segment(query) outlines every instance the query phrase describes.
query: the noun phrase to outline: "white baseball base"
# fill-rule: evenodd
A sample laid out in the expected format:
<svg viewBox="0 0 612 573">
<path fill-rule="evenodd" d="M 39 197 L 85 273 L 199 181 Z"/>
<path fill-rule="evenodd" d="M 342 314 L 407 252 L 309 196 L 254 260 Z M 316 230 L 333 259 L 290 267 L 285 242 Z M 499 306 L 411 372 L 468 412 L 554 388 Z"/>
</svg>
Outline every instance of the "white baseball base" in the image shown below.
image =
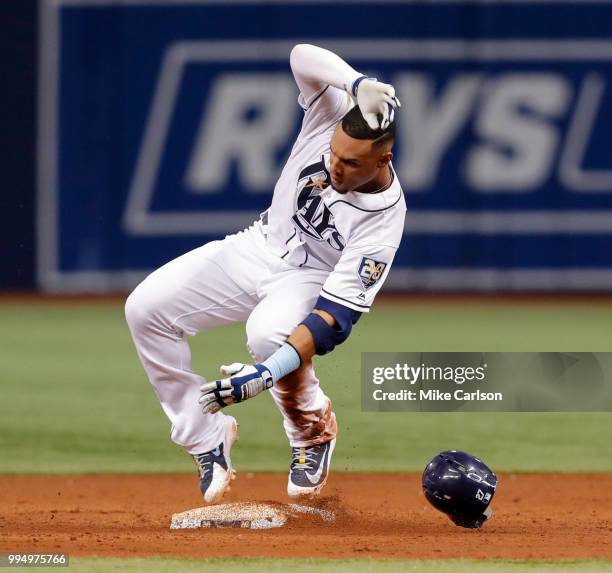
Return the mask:
<svg viewBox="0 0 612 573">
<path fill-rule="evenodd" d="M 203 507 L 190 510 L 172 515 L 170 529 L 228 528 L 270 529 L 284 526 L 290 518 L 295 518 L 302 514 L 317 516 L 326 523 L 335 521 L 334 511 L 295 504 L 277 504 L 249 502 L 251 503 L 233 503 Z"/>
</svg>

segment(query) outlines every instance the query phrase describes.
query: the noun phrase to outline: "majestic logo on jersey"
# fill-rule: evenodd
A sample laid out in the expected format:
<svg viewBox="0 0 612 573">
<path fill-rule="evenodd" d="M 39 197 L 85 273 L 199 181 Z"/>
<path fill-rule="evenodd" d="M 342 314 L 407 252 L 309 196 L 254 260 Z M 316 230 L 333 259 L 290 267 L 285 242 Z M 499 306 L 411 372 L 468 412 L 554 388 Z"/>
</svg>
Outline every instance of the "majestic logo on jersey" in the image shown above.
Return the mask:
<svg viewBox="0 0 612 573">
<path fill-rule="evenodd" d="M 322 199 L 321 193 L 329 184 L 329 175 L 322 160 L 303 169 L 298 178 L 298 186 L 303 185 L 297 199 L 297 210 L 292 219 L 297 228 L 310 237 L 321 242 L 326 241 L 334 250 L 342 251 L 345 246 L 345 241 L 336 228 L 333 215 Z"/>
<path fill-rule="evenodd" d="M 362 257 L 358 272 L 358 274 L 363 285 L 366 290 L 375 285 L 381 278 L 387 265 L 383 262 L 380 262 L 370 258 Z"/>
</svg>

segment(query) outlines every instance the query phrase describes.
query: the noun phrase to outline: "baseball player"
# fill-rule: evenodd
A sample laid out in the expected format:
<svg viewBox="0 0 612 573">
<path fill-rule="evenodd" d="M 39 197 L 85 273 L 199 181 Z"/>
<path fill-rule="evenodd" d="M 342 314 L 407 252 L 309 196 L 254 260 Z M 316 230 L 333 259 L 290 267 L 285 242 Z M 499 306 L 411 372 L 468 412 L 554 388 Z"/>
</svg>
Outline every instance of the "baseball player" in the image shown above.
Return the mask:
<svg viewBox="0 0 612 573">
<path fill-rule="evenodd" d="M 301 130 L 275 187 L 271 206 L 251 227 L 219 241 L 213 241 L 170 262 L 148 276 L 130 295 L 126 304 L 126 316 L 140 360 L 171 424 L 171 439 L 194 457 L 199 473 L 200 489 L 207 504 L 218 502 L 236 474 L 229 454 L 237 436 L 237 421 L 220 410 L 269 390 L 284 419 L 284 428 L 292 449 L 287 491 L 290 497 L 318 495 L 327 480 L 338 427 L 331 403 L 321 388 L 312 363 L 313 355 L 324 355 L 346 340 L 362 313 L 368 312 L 389 271 L 403 232 L 406 207 L 401 187 L 391 163 L 395 132 L 394 111 L 400 105 L 392 86 L 362 75 L 333 53 L 314 45 L 295 45 L 290 56 L 291 68 L 300 92 L 298 102 L 305 112 Z M 246 321 L 247 346 L 255 362 L 250 365 L 235 363 L 220 368 L 224 379 L 208 382 L 192 370 L 187 336 L 237 321 Z"/>
</svg>

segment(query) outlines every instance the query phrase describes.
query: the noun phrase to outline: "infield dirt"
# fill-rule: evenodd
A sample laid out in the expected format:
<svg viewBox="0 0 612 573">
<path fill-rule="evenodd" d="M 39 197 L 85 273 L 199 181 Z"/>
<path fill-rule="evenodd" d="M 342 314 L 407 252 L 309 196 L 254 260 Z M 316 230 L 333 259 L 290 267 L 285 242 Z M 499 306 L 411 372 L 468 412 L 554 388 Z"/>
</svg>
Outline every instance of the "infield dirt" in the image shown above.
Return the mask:
<svg viewBox="0 0 612 573">
<path fill-rule="evenodd" d="M 229 556 L 312 557 L 350 558 L 359 557 L 390 558 L 496 558 L 537 559 L 612 558 L 612 475 L 505 474 L 500 476 L 499 489 L 492 505 L 495 515 L 481 530 L 466 530 L 457 527 L 427 504 L 420 491 L 420 476 L 413 474 L 374 474 L 334 473 L 321 501 L 325 506 L 336 511 L 338 516 L 335 524 L 326 524 L 305 517 L 278 530 L 256 531 L 240 529 L 169 531 L 171 514 L 202 505 L 195 475 L 152 475 L 0 476 L 0 551 L 39 552 L 67 552 L 71 555 L 216 557 Z M 231 491 L 223 501 L 263 501 L 286 502 L 286 474 L 239 473 Z"/>
</svg>

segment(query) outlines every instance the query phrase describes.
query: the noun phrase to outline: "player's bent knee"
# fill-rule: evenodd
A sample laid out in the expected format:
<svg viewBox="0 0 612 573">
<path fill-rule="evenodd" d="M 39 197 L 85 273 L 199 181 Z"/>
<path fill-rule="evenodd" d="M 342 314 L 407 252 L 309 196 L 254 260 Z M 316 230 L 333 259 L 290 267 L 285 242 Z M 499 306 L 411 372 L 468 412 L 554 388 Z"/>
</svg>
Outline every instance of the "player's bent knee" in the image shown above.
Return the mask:
<svg viewBox="0 0 612 573">
<path fill-rule="evenodd" d="M 155 301 L 152 300 L 142 285 L 137 286 L 128 297 L 125 304 L 125 314 L 126 320 L 130 329 L 133 333 L 146 329 L 155 319 L 155 311 L 159 308 Z"/>
<path fill-rule="evenodd" d="M 258 362 L 262 362 L 271 356 L 281 345 L 265 339 L 261 337 L 247 337 L 247 347 L 252 357 Z"/>
<path fill-rule="evenodd" d="M 137 293 L 138 287 L 133 291 L 132 291 L 126 300 L 124 309 L 126 321 L 131 330 L 135 330 L 143 319 L 139 297 Z"/>
<path fill-rule="evenodd" d="M 246 325 L 247 341 L 247 348 L 254 359 L 258 362 L 265 360 L 275 352 L 282 344 L 283 340 L 278 339 L 278 337 L 270 327 L 264 324 L 249 320 Z"/>
</svg>

